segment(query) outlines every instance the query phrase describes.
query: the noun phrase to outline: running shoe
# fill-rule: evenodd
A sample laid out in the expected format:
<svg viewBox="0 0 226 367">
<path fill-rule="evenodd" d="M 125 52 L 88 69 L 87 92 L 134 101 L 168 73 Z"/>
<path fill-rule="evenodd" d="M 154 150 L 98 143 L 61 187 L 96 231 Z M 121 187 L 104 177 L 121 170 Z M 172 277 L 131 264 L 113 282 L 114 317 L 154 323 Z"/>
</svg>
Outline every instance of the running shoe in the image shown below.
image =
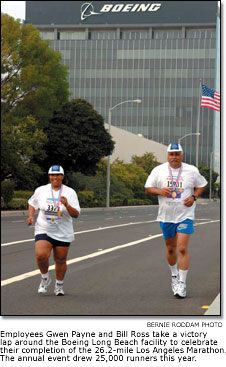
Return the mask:
<svg viewBox="0 0 226 367">
<path fill-rule="evenodd" d="M 172 276 L 171 279 L 172 280 L 171 283 L 173 293 L 175 296 L 175 292 L 176 293 L 179 280 L 179 274 L 175 276 Z"/>
<path fill-rule="evenodd" d="M 55 285 L 55 287 L 54 292 L 56 296 L 64 296 L 63 284 L 60 284 L 56 282 Z"/>
<path fill-rule="evenodd" d="M 41 278 L 41 282 L 38 289 L 38 293 L 47 293 L 47 289 L 51 282 L 51 278 Z"/>
<path fill-rule="evenodd" d="M 175 294 L 177 296 L 181 298 L 185 298 L 186 296 L 186 283 L 185 283 L 181 281 L 179 281 L 178 284 Z"/>
</svg>

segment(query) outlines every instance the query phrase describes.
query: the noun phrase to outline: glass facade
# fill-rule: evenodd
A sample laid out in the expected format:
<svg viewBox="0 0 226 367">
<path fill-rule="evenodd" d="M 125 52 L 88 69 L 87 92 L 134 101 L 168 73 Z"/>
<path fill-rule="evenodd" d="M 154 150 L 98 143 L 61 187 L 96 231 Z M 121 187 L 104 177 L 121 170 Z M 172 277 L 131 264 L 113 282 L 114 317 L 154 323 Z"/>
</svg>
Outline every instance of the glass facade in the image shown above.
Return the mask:
<svg viewBox="0 0 226 367">
<path fill-rule="evenodd" d="M 209 87 L 214 87 L 216 43 L 216 29 L 194 29 L 182 27 L 178 29 L 157 29 L 125 30 L 121 29 L 109 30 L 89 29 L 86 39 L 79 40 L 77 36 L 73 38 L 73 33 L 64 32 L 54 40 L 50 37 L 50 45 L 53 49 L 62 52 L 62 63 L 69 65 L 69 79 L 72 98 L 80 97 L 89 101 L 99 113 L 101 113 L 107 123 L 108 109 L 123 101 L 137 99 L 142 99 L 142 104 L 130 103 L 124 104 L 113 110 L 112 117 L 112 124 L 118 127 L 161 143 L 167 145 L 172 141 L 176 141 L 185 135 L 197 133 L 197 120 L 201 90 L 200 85 L 200 80 Z M 200 114 L 199 161 L 209 165 L 210 153 L 213 148 L 213 110 L 202 108 Z M 180 141 L 184 149 L 186 163 L 195 164 L 196 150 L 196 136 L 190 135 Z M 78 35 L 83 38 L 85 32 Z"/>
</svg>

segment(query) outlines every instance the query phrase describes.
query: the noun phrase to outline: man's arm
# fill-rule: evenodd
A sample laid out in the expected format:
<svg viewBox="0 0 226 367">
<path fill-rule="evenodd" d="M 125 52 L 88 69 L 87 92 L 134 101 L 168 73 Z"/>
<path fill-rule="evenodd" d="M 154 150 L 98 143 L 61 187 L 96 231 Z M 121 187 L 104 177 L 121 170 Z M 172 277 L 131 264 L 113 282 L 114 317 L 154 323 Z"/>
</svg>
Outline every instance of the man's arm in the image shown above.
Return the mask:
<svg viewBox="0 0 226 367">
<path fill-rule="evenodd" d="M 171 191 L 170 188 L 160 188 L 152 187 L 148 187 L 146 188 L 145 189 L 147 194 L 150 195 L 159 195 L 167 197 L 169 196 Z"/>
<path fill-rule="evenodd" d="M 196 188 L 195 187 L 193 195 L 197 197 L 198 198 L 204 191 L 206 187 L 205 185 L 204 187 Z M 184 205 L 188 207 L 192 206 L 195 200 L 193 196 L 191 196 L 187 198 L 184 201 Z"/>
</svg>

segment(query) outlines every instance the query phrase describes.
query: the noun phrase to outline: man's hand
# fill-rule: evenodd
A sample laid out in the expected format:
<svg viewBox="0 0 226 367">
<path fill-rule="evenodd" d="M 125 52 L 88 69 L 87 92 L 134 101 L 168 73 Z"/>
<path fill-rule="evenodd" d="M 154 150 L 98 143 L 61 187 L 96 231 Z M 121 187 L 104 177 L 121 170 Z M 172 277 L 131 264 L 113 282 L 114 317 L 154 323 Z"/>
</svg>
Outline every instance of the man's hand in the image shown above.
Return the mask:
<svg viewBox="0 0 226 367">
<path fill-rule="evenodd" d="M 161 188 L 163 189 L 159 189 L 159 195 L 167 197 L 170 196 L 171 190 L 170 188 Z"/>
<path fill-rule="evenodd" d="M 184 201 L 184 205 L 188 207 L 191 207 L 193 205 L 194 201 L 194 197 L 191 196 L 191 197 L 186 198 Z"/>
</svg>

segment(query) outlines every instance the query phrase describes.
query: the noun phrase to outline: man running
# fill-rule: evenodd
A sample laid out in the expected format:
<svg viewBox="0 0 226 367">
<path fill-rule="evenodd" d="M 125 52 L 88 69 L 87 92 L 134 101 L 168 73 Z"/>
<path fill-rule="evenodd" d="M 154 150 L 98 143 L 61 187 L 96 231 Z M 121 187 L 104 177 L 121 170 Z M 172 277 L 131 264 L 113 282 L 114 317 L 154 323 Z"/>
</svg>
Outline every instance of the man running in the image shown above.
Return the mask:
<svg viewBox="0 0 226 367">
<path fill-rule="evenodd" d="M 190 236 L 194 231 L 193 224 L 195 214 L 196 200 L 203 192 L 207 184 L 206 179 L 201 175 L 196 167 L 182 162 L 183 158 L 183 151 L 181 145 L 177 143 L 172 143 L 167 147 L 168 162 L 155 167 L 147 179 L 145 186 L 147 194 L 154 195 L 158 195 L 159 207 L 158 215 L 157 219 L 160 223 L 166 245 L 166 256 L 171 271 L 172 281 L 171 285 L 174 295 L 182 298 L 186 297 L 186 281 L 189 265 L 188 245 Z"/>
</svg>

